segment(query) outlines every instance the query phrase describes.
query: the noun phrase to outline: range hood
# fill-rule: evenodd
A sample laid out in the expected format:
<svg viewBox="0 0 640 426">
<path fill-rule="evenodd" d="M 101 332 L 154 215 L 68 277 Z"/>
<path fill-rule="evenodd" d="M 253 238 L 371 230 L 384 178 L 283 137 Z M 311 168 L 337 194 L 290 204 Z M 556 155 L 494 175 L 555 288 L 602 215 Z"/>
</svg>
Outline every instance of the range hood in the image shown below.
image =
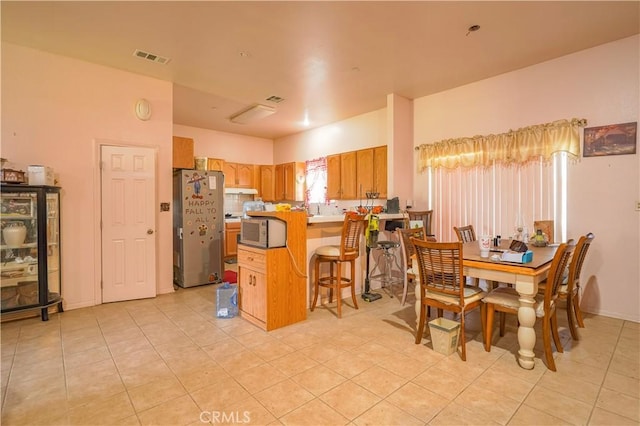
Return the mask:
<svg viewBox="0 0 640 426">
<path fill-rule="evenodd" d="M 253 195 L 257 195 L 258 193 L 257 189 L 253 188 L 225 188 L 225 194 L 242 194 Z"/>
</svg>

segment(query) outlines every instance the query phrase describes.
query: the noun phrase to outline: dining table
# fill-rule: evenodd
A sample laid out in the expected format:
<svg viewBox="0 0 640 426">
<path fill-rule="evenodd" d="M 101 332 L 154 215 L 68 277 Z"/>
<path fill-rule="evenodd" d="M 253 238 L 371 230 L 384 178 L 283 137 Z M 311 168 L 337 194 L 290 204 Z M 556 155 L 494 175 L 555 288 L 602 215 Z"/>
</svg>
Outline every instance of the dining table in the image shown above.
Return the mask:
<svg viewBox="0 0 640 426">
<path fill-rule="evenodd" d="M 526 369 L 533 369 L 535 364 L 533 349 L 536 341 L 535 324 L 536 320 L 535 303 L 535 297 L 538 292 L 538 284 L 546 278 L 558 246 L 558 243 L 539 247 L 528 244 L 528 249 L 532 251 L 533 257 L 531 262 L 524 263 L 508 262 L 500 260 L 501 252 L 509 249 L 511 240 L 503 240 L 499 246 L 492 247 L 488 257 L 481 257 L 478 241 L 463 243 L 463 267 L 465 276 L 487 280 L 488 283 L 495 282 L 507 283 L 513 285 L 519 296 L 518 320 L 519 324 L 517 336 L 519 345 L 518 356 L 519 365 Z"/>
<path fill-rule="evenodd" d="M 533 349 L 536 341 L 535 324 L 536 320 L 535 303 L 535 297 L 538 292 L 538 284 L 546 278 L 559 244 L 550 244 L 540 248 L 529 243 L 527 247 L 532 253 L 532 260 L 526 263 L 506 262 L 498 259 L 504 251 L 508 251 L 511 243 L 511 239 L 502 240 L 500 244 L 492 247 L 488 257 L 482 257 L 478 241 L 474 241 L 463 243 L 463 272 L 466 277 L 476 278 L 486 280 L 490 289 L 497 283 L 506 283 L 512 285 L 519 294 L 518 321 L 519 325 L 517 335 L 519 347 L 518 354 L 518 364 L 525 369 L 533 369 L 535 364 Z M 411 270 L 412 274 L 415 278 L 415 294 L 420 294 L 420 281 L 416 271 Z M 419 319 L 420 301 L 416 300 L 415 304 L 416 314 Z M 414 257 L 414 265 L 416 261 Z"/>
</svg>

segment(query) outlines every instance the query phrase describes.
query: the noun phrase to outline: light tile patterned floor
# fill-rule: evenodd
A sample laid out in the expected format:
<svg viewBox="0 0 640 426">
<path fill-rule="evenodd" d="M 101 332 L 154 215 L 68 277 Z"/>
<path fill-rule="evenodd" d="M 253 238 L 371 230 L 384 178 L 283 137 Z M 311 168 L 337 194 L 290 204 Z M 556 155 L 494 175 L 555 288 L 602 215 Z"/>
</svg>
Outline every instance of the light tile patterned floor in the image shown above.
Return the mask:
<svg viewBox="0 0 640 426">
<path fill-rule="evenodd" d="M 536 347 L 536 367 L 528 371 L 517 366 L 515 319 L 510 317 L 505 337 L 497 338 L 490 354 L 482 348 L 478 312 L 467 315 L 467 362 L 462 362 L 457 354 L 446 356 L 434 352 L 427 335 L 419 346 L 414 344 L 415 316 L 412 303 L 400 307 L 398 299 L 386 297 L 373 303 L 361 302 L 359 311 L 344 305 L 342 319 L 337 319 L 331 309 L 320 308 L 309 314 L 307 321 L 266 333 L 240 318 L 218 319 L 214 315 L 216 286 L 204 286 L 144 300 L 114 303 L 52 315 L 47 323 L 36 318 L 5 323 L 1 327 L 2 425 L 114 425 L 161 424 L 174 425 L 235 424 L 382 425 L 531 424 L 623 425 L 640 423 L 640 324 L 588 314 L 579 341 L 572 341 L 566 327 L 565 310 L 558 312 L 565 353 L 556 353 L 557 373 L 550 372 L 541 360 L 541 341 Z"/>
</svg>

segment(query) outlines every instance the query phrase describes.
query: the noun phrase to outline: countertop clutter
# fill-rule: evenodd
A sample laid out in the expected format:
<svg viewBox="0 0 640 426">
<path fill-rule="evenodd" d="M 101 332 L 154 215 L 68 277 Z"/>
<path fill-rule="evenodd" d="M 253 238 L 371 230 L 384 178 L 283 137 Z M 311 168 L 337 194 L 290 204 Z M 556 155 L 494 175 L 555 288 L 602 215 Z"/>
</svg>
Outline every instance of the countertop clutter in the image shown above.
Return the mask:
<svg viewBox="0 0 640 426">
<path fill-rule="evenodd" d="M 339 222 L 343 222 L 344 218 L 344 215 L 316 215 L 307 217 L 307 224 L 322 223 Z M 402 219 L 406 217 L 404 214 L 400 213 L 388 214 L 390 213 L 381 213 L 377 215 L 380 220 L 387 220 Z"/>
</svg>

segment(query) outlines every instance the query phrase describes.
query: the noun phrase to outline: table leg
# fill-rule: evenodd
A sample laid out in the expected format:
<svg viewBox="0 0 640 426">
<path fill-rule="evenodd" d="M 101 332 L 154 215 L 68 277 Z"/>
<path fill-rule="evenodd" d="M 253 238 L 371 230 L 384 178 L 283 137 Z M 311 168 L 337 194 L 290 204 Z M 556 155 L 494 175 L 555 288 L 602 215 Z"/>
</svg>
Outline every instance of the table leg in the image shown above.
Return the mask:
<svg viewBox="0 0 640 426">
<path fill-rule="evenodd" d="M 519 326 L 518 330 L 519 356 L 518 361 L 521 367 L 527 369 L 533 369 L 535 364 L 534 360 L 535 356 L 533 350 L 536 340 L 536 336 L 534 327 L 536 319 L 534 294 L 525 293 L 522 289 L 517 289 L 520 296 L 520 306 L 518 310 L 518 316 Z"/>
</svg>

